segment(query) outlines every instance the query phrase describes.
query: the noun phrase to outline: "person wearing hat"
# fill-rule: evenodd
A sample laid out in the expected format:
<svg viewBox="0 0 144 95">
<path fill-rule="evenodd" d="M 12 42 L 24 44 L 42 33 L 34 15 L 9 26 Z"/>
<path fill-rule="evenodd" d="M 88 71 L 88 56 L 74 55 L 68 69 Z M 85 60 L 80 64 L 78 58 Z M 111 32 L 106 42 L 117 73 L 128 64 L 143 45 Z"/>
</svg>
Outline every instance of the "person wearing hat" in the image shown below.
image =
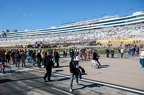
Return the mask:
<svg viewBox="0 0 144 95">
<path fill-rule="evenodd" d="M 140 61 L 139 61 L 142 66 L 141 68 L 144 68 L 144 48 L 141 49 L 140 57 Z"/>
</svg>

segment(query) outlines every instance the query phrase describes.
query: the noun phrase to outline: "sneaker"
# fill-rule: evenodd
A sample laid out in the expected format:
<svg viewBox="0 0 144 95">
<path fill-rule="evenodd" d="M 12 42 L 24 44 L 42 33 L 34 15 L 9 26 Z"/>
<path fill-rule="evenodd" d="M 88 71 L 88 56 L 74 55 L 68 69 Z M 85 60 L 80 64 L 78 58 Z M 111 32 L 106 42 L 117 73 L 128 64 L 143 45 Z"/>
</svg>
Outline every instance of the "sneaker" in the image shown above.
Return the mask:
<svg viewBox="0 0 144 95">
<path fill-rule="evenodd" d="M 72 92 L 72 88 L 71 87 L 69 91 Z"/>
<path fill-rule="evenodd" d="M 77 82 L 77 85 L 79 85 L 79 82 Z"/>
<path fill-rule="evenodd" d="M 50 79 L 47 80 L 50 82 L 52 82 L 52 80 Z"/>
</svg>

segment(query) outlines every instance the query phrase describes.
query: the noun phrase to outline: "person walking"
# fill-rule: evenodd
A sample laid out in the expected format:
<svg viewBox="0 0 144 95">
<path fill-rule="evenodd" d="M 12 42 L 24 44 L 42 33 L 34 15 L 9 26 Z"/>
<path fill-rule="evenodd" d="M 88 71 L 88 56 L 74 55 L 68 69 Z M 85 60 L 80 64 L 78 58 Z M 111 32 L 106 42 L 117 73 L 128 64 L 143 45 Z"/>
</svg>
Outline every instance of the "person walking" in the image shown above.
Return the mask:
<svg viewBox="0 0 144 95">
<path fill-rule="evenodd" d="M 2 73 L 6 72 L 4 71 L 5 69 L 5 65 L 6 59 L 4 54 L 1 54 L 0 57 L 0 62 L 1 68 L 0 69 Z"/>
<path fill-rule="evenodd" d="M 72 49 L 71 48 L 69 52 L 70 54 L 71 60 L 74 60 L 74 50 Z"/>
<path fill-rule="evenodd" d="M 106 57 L 109 58 L 110 51 L 108 47 L 106 50 Z"/>
<path fill-rule="evenodd" d="M 44 66 L 46 70 L 46 72 L 43 78 L 45 82 L 47 82 L 46 79 L 48 76 L 48 81 L 51 81 L 50 77 L 51 78 L 52 67 L 53 67 L 52 55 L 47 51 L 47 53 L 44 57 Z"/>
<path fill-rule="evenodd" d="M 26 53 L 23 51 L 22 50 L 21 57 L 22 63 L 22 67 L 26 67 L 25 63 L 26 57 Z"/>
<path fill-rule="evenodd" d="M 77 60 L 71 60 L 69 64 L 70 72 L 71 76 L 70 74 L 71 78 L 70 83 L 70 90 L 68 91 L 72 92 L 73 91 L 72 86 L 73 88 L 73 82 L 74 76 L 75 76 L 77 84 L 80 84 L 78 83 L 78 79 L 79 71 L 78 73 L 79 68 L 78 70 L 79 67 L 76 61 Z"/>
<path fill-rule="evenodd" d="M 41 68 L 41 64 L 42 58 L 41 59 L 40 49 L 36 54 L 36 60 L 38 68 Z"/>
<path fill-rule="evenodd" d="M 142 66 L 141 68 L 144 68 L 144 49 L 142 47 L 140 54 L 140 60 L 139 61 Z"/>
<path fill-rule="evenodd" d="M 114 51 L 115 50 L 111 49 L 111 58 L 114 58 Z"/>
<path fill-rule="evenodd" d="M 100 56 L 99 55 L 96 49 L 95 51 L 94 49 L 93 54 L 93 60 L 97 61 L 98 65 L 99 64 L 98 68 L 102 66 L 99 61 L 100 60 L 98 60 Z"/>
<path fill-rule="evenodd" d="M 31 58 L 33 67 L 35 67 L 36 61 L 36 52 L 35 49 L 32 53 Z"/>
<path fill-rule="evenodd" d="M 16 62 L 15 60 L 16 64 L 16 67 L 20 68 L 20 64 L 21 56 L 18 50 L 17 50 L 15 54 L 15 58 Z"/>
<path fill-rule="evenodd" d="M 55 50 L 54 53 L 55 62 L 57 63 L 57 67 L 59 67 L 59 60 L 60 56 L 57 50 Z"/>
<path fill-rule="evenodd" d="M 123 58 L 124 50 L 122 47 L 120 51 L 121 51 L 121 58 Z"/>
</svg>

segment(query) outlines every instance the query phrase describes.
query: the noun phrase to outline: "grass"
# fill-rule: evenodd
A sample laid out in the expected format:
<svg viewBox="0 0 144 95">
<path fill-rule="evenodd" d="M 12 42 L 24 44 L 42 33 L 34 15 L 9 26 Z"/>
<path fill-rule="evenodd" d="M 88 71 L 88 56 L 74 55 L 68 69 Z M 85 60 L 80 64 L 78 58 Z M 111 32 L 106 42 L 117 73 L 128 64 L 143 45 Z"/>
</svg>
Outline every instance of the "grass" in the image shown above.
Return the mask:
<svg viewBox="0 0 144 95">
<path fill-rule="evenodd" d="M 70 49 L 69 47 L 61 47 L 59 48 L 30 48 L 32 50 L 44 50 L 44 51 L 56 49 L 60 51 L 61 52 L 63 52 L 64 49 L 67 49 L 68 53 Z M 98 54 L 105 54 L 106 48 L 102 47 L 96 47 L 92 49 L 98 49 L 96 50 L 100 53 Z M 9 50 L 14 49 L 25 50 L 26 49 L 27 51 L 28 48 L 0 48 L 1 50 L 5 50 L 8 49 Z M 113 49 L 115 52 L 115 54 L 118 54 L 118 49 L 117 48 L 113 48 Z M 128 51 L 126 50 L 125 48 L 124 53 Z"/>
</svg>

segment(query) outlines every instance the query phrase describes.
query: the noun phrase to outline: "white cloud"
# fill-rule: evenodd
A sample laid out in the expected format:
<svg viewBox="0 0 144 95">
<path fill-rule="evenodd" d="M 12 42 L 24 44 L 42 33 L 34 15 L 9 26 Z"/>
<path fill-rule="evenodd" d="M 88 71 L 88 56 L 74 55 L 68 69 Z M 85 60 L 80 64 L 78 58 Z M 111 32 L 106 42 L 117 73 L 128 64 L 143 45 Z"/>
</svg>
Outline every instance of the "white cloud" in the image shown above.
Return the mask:
<svg viewBox="0 0 144 95">
<path fill-rule="evenodd" d="M 27 14 L 25 13 L 22 15 L 32 17 L 35 15 L 31 14 Z"/>
</svg>

